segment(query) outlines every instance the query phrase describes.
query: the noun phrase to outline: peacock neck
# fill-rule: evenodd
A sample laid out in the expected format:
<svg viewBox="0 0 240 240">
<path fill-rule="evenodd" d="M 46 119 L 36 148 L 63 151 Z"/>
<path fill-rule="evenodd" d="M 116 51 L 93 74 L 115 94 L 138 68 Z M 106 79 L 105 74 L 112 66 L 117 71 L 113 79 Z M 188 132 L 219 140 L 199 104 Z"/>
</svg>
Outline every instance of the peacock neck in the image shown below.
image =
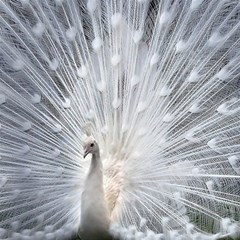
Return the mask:
<svg viewBox="0 0 240 240">
<path fill-rule="evenodd" d="M 90 166 L 89 173 L 93 172 L 91 171 L 101 170 L 102 168 L 102 163 L 100 158 L 100 154 L 99 151 L 97 152 L 92 154 L 91 164 Z"/>
<path fill-rule="evenodd" d="M 100 154 L 98 150 L 97 152 L 92 154 L 91 164 L 89 170 L 87 180 L 87 182 L 91 181 L 91 184 L 95 183 L 97 185 L 102 186 L 103 184 L 103 182 L 102 163 L 100 158 Z M 95 182 L 94 180 L 95 178 Z"/>
<path fill-rule="evenodd" d="M 84 191 L 82 195 L 81 216 L 81 223 L 82 231 L 83 239 L 113 239 L 111 238 L 105 238 L 102 236 L 108 236 L 109 222 L 110 224 L 109 216 L 109 212 L 106 203 L 104 194 L 102 164 L 99 151 L 95 152 L 97 153 L 93 153 L 89 170 L 85 183 Z"/>
</svg>

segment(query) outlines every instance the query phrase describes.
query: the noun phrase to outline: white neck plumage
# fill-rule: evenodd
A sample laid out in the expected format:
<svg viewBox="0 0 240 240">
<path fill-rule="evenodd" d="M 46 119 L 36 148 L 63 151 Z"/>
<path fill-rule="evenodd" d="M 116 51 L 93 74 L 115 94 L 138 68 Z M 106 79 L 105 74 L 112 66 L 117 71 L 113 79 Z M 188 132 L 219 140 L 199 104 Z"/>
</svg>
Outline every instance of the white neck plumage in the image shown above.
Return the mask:
<svg viewBox="0 0 240 240">
<path fill-rule="evenodd" d="M 99 151 L 95 152 L 97 153 L 92 154 L 91 164 L 85 183 L 85 187 L 84 191 L 82 195 L 82 201 L 81 222 L 84 239 L 95 239 L 97 235 L 101 234 L 100 236 L 103 234 L 107 235 L 109 227 L 109 214 L 106 203 L 104 195 L 103 183 L 103 179 L 102 164 Z"/>
<path fill-rule="evenodd" d="M 100 158 L 100 154 L 99 151 L 97 152 L 92 154 L 91 164 L 89 170 L 87 179 L 97 171 L 97 172 L 99 171 L 101 176 L 101 180 L 103 178 L 102 169 L 102 163 Z"/>
</svg>

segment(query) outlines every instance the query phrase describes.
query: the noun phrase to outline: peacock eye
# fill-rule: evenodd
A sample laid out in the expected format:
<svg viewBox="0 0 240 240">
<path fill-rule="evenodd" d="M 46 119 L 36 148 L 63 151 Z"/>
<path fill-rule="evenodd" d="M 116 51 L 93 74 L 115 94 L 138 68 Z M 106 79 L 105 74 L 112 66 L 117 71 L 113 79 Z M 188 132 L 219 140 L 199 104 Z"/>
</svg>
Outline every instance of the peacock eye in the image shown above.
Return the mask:
<svg viewBox="0 0 240 240">
<path fill-rule="evenodd" d="M 94 143 L 92 143 L 91 142 L 90 147 L 93 147 L 94 145 Z"/>
</svg>

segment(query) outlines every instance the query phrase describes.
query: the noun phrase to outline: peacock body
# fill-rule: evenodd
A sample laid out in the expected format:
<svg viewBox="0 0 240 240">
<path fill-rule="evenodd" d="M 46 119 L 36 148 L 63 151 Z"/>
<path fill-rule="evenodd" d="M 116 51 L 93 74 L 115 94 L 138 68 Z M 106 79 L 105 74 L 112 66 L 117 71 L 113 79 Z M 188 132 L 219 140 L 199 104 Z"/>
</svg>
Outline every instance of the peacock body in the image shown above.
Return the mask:
<svg viewBox="0 0 240 240">
<path fill-rule="evenodd" d="M 100 148 L 103 180 L 104 199 L 110 215 L 110 233 L 120 239 L 145 239 L 180 240 L 217 239 L 223 237 L 239 238 L 240 229 L 240 78 L 240 4 L 239 0 L 90 0 L 1 0 L 0 5 L 0 196 L 0 239 L 9 240 L 26 239 L 68 239 L 81 230 L 81 201 L 91 162 L 89 158 L 83 159 L 83 143 L 87 132 L 93 136 Z M 94 204 L 98 199 L 97 195 L 92 197 L 93 210 L 99 218 L 101 204 Z M 90 217 L 87 211 L 82 216 Z"/>
</svg>

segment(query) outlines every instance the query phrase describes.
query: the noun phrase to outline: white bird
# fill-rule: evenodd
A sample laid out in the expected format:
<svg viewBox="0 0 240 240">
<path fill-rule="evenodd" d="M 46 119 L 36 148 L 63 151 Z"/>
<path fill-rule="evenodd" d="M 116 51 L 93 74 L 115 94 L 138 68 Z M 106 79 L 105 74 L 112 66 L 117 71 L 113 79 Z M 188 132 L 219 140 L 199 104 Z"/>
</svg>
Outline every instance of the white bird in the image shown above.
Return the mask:
<svg viewBox="0 0 240 240">
<path fill-rule="evenodd" d="M 109 233 L 110 219 L 110 215 L 106 200 L 105 199 L 103 184 L 103 170 L 102 163 L 100 158 L 100 154 L 99 147 L 95 140 L 89 137 L 85 142 L 84 147 L 84 159 L 88 154 L 92 154 L 91 164 L 85 183 L 84 190 L 82 194 L 81 209 L 81 236 L 85 239 L 111 239 Z"/>
<path fill-rule="evenodd" d="M 127 240 L 157 239 L 166 240 L 194 240 L 226 238 L 238 239 L 240 234 L 240 141 L 240 4 L 239 0 L 66 0 L 1 0 L 0 5 L 0 239 L 9 240 L 63 240 L 80 235 L 82 239 L 104 236 Z M 93 154 L 84 159 L 84 152 Z M 93 137 L 85 141 L 86 135 Z"/>
</svg>

